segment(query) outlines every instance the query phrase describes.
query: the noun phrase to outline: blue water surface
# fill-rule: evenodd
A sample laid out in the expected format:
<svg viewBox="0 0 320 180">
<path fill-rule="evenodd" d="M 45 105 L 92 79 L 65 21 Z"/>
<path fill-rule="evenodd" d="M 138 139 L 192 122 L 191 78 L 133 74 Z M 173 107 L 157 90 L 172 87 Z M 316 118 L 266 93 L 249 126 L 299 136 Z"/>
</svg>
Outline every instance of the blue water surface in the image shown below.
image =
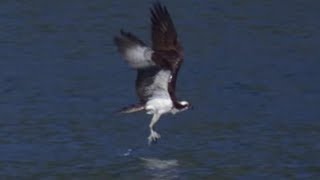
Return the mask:
<svg viewBox="0 0 320 180">
<path fill-rule="evenodd" d="M 320 91 L 319 12 L 320 2 L 315 0 L 298 1 L 254 0 L 234 0 L 174 1 L 164 0 L 173 19 L 185 51 L 185 60 L 179 75 L 177 91 L 179 98 L 193 103 L 194 109 L 175 115 L 164 115 L 156 126 L 162 137 L 156 145 L 148 146 L 147 140 L 150 117 L 144 114 L 116 115 L 113 111 L 137 101 L 134 87 L 135 71 L 129 68 L 119 55 L 113 43 L 113 38 L 122 28 L 135 34 L 150 45 L 150 31 L 149 9 L 154 1 L 108 1 L 104 0 L 36 1 L 13 1 L 5 0 L 0 2 L 0 172 L 1 178 L 52 179 L 70 178 L 83 179 L 291 179 L 315 179 L 320 176 Z"/>
</svg>

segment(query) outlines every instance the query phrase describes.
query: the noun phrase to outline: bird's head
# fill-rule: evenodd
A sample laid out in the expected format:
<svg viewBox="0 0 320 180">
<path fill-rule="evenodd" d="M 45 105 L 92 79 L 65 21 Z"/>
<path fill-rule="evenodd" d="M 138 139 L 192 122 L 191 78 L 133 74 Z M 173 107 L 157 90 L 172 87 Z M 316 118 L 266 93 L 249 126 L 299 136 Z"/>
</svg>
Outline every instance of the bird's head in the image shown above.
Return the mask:
<svg viewBox="0 0 320 180">
<path fill-rule="evenodd" d="M 176 113 L 184 111 L 189 109 L 192 108 L 191 104 L 187 101 L 178 101 L 175 103 L 175 107 L 172 109 L 171 113 L 172 111 L 172 114 L 176 114 Z"/>
<path fill-rule="evenodd" d="M 191 104 L 187 101 L 179 101 L 178 103 L 181 105 L 182 109 L 187 108 L 189 109 L 191 106 Z"/>
</svg>

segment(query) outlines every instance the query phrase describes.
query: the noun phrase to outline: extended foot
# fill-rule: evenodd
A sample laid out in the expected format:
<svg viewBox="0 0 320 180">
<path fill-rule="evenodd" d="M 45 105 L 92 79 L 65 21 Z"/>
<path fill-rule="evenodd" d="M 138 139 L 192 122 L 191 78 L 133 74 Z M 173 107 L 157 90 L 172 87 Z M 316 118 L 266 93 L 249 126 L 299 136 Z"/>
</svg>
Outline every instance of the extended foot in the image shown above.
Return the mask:
<svg viewBox="0 0 320 180">
<path fill-rule="evenodd" d="M 152 143 L 156 143 L 159 138 L 160 140 L 161 135 L 160 137 L 160 134 L 156 133 L 158 132 L 152 131 L 151 132 L 148 138 L 148 140 L 149 145 Z"/>
</svg>

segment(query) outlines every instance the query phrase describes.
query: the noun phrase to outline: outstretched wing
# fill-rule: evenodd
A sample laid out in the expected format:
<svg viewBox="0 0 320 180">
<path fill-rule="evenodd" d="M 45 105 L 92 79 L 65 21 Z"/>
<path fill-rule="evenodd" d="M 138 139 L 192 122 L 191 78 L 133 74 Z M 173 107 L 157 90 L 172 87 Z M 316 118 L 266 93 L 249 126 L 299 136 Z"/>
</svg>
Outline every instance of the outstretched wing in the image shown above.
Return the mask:
<svg viewBox="0 0 320 180">
<path fill-rule="evenodd" d="M 115 36 L 114 41 L 118 49 L 118 50 L 123 57 L 132 68 L 137 68 L 135 69 L 143 68 L 156 65 L 155 64 L 151 59 L 152 53 L 153 52 L 151 48 L 147 47 L 144 42 L 139 39 L 134 35 L 131 33 L 122 31 L 121 29 L 119 36 Z"/>
<path fill-rule="evenodd" d="M 146 46 L 142 41 L 132 34 L 128 32 L 121 31 L 119 36 L 114 37 L 114 41 L 117 46 L 120 53 L 128 63 L 132 67 L 138 70 L 138 74 L 136 84 L 137 93 L 140 99 L 140 104 L 143 104 L 151 98 L 156 97 L 171 98 L 174 104 L 177 105 L 177 99 L 175 95 L 175 91 L 177 75 L 183 60 L 183 52 L 182 47 L 178 40 L 177 34 L 174 25 L 166 7 L 157 2 L 153 6 L 151 10 L 151 19 L 152 49 Z"/>
<path fill-rule="evenodd" d="M 151 32 L 152 40 L 152 46 L 153 50 L 158 51 L 168 51 L 172 50 L 178 52 L 182 51 L 181 45 L 180 45 L 174 25 L 169 13 L 166 7 L 161 5 L 159 2 L 155 2 L 153 6 L 154 7 L 150 10 L 152 15 L 151 19 L 152 27 L 151 25 L 152 34 Z"/>
<path fill-rule="evenodd" d="M 151 15 L 152 43 L 152 47 L 154 51 L 152 58 L 154 62 L 164 68 L 171 69 L 172 77 L 169 83 L 168 90 L 172 100 L 176 105 L 177 99 L 175 93 L 177 76 L 181 65 L 183 61 L 183 50 L 181 45 L 178 39 L 177 33 L 172 20 L 168 11 L 166 7 L 162 5 L 158 2 L 156 2 L 151 10 Z"/>
<path fill-rule="evenodd" d="M 120 35 L 115 37 L 114 41 L 120 53 L 131 67 L 137 69 L 136 90 L 138 96 L 140 100 L 139 104 L 123 108 L 118 112 L 129 113 L 138 111 L 143 110 L 144 105 L 149 99 L 153 97 L 158 96 L 170 98 L 168 93 L 168 89 L 169 77 L 171 76 L 171 72 L 167 70 L 162 70 L 152 59 L 153 50 L 146 46 L 142 41 L 132 34 L 121 30 Z"/>
</svg>

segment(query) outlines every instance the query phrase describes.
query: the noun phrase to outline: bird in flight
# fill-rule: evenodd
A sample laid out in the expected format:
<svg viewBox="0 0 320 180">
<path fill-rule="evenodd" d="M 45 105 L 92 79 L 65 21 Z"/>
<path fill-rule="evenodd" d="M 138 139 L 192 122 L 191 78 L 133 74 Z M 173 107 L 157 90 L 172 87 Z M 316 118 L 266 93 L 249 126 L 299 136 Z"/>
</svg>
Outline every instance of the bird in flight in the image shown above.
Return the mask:
<svg viewBox="0 0 320 180">
<path fill-rule="evenodd" d="M 152 47 L 147 46 L 144 42 L 131 33 L 126 31 L 120 30 L 120 34 L 114 37 L 114 42 L 120 54 L 129 65 L 132 68 L 137 70 L 137 76 L 135 84 L 137 96 L 138 96 L 140 101 L 133 105 L 121 109 L 120 113 L 129 113 L 141 111 L 144 111 L 148 114 L 153 115 L 149 126 L 150 132 L 148 139 L 149 144 L 156 142 L 160 138 L 160 134 L 155 131 L 154 127 L 161 115 L 169 113 L 175 114 L 186 110 L 191 107 L 190 103 L 186 101 L 179 101 L 176 96 L 176 83 L 179 70 L 184 58 L 183 49 L 178 39 L 176 30 L 167 8 L 159 2 L 155 2 L 150 10 L 151 14 L 151 31 Z"/>
</svg>

